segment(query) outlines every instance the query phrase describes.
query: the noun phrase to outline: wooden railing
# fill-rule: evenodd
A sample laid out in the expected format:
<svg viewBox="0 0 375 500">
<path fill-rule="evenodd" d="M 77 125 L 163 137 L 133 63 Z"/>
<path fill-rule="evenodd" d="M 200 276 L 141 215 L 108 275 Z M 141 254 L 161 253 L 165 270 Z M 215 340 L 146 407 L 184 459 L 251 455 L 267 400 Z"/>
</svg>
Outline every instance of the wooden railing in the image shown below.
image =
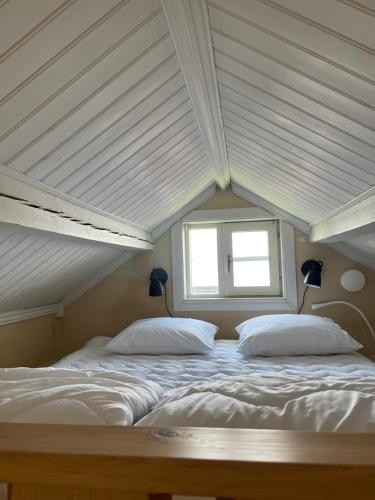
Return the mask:
<svg viewBox="0 0 375 500">
<path fill-rule="evenodd" d="M 141 428 L 14 424 L 0 424 L 0 482 L 11 484 L 9 496 L 10 500 L 82 500 L 118 500 L 142 500 L 148 498 L 167 500 L 171 494 L 238 498 L 257 500 L 375 500 L 375 435 L 312 433 L 285 431 L 193 428 Z"/>
</svg>

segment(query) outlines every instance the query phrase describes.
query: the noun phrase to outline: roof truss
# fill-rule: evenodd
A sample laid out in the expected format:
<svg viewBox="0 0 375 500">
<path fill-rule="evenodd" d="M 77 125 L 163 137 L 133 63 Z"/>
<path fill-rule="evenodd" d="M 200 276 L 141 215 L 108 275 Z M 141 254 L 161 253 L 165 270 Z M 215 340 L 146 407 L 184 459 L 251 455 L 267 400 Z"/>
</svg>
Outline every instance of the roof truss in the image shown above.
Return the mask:
<svg viewBox="0 0 375 500">
<path fill-rule="evenodd" d="M 0 196 L 0 222 L 2 222 L 64 235 L 132 249 L 148 250 L 153 248 L 153 241 L 151 235 L 147 232 L 109 215 L 96 210 L 75 200 L 64 199 L 59 195 L 48 192 L 43 188 L 32 185 L 20 175 L 16 178 L 8 172 L 7 167 L 1 167 L 0 176 L 1 191 Z"/>
<path fill-rule="evenodd" d="M 191 0 L 162 0 L 162 4 L 182 72 L 191 98 L 193 108 L 203 137 L 211 167 L 214 171 L 215 179 L 218 185 L 224 190 L 229 184 L 230 178 L 227 154 L 218 89 L 211 39 L 210 29 L 206 2 Z"/>
<path fill-rule="evenodd" d="M 375 186 L 362 195 L 356 198 L 349 203 L 338 209 L 333 212 L 316 224 L 312 226 L 310 236 L 311 242 L 328 243 L 342 241 L 349 238 L 355 237 L 375 231 Z"/>
</svg>

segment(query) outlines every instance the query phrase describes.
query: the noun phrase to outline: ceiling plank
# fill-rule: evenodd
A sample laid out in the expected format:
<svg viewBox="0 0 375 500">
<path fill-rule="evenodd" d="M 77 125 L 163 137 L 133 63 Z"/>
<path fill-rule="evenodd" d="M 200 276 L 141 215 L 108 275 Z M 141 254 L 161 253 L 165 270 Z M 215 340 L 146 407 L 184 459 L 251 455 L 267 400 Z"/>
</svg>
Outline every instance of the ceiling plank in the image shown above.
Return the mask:
<svg viewBox="0 0 375 500">
<path fill-rule="evenodd" d="M 232 183 L 232 189 L 233 193 L 245 200 L 255 205 L 268 211 L 281 219 L 286 221 L 290 223 L 303 232 L 307 234 L 309 233 L 309 224 L 303 220 L 278 207 L 272 203 L 259 196 L 243 187 L 235 183 Z"/>
<path fill-rule="evenodd" d="M 230 177 L 217 81 L 211 39 L 207 7 L 206 2 L 199 2 L 192 0 L 162 0 L 162 4 L 181 69 L 191 98 L 193 108 L 197 118 L 207 152 L 211 167 L 214 172 L 216 182 L 223 190 L 230 184 Z"/>
<path fill-rule="evenodd" d="M 310 234 L 310 241 L 317 243 L 329 243 L 342 241 L 365 234 L 367 234 L 375 231 L 375 187 L 373 187 L 353 200 L 334 211 L 317 223 L 312 226 Z"/>
<path fill-rule="evenodd" d="M 149 250 L 153 248 L 153 240 L 150 233 L 128 223 L 67 196 L 62 197 L 60 193 L 56 193 L 45 186 L 40 187 L 37 182 L 31 182 L 21 174 L 10 173 L 7 167 L 0 166 L 0 222 L 8 223 L 64 235 L 132 249 Z"/>
</svg>

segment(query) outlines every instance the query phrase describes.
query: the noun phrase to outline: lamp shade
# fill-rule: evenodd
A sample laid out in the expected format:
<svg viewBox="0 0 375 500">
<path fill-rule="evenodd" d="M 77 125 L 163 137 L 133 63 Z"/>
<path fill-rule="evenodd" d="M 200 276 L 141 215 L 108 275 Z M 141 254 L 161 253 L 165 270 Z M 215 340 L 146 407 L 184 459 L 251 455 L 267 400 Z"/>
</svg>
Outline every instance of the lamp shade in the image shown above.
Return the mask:
<svg viewBox="0 0 375 500">
<path fill-rule="evenodd" d="M 305 261 L 301 268 L 302 273 L 305 275 L 304 283 L 307 287 L 320 288 L 321 286 L 321 273 L 323 265 L 323 262 L 314 260 Z"/>
<path fill-rule="evenodd" d="M 166 283 L 168 279 L 168 274 L 164 269 L 160 268 L 154 268 L 151 273 L 150 277 L 149 296 L 153 297 L 160 296 L 164 295 L 164 288 Z"/>
<path fill-rule="evenodd" d="M 150 281 L 149 292 L 149 296 L 154 297 L 163 295 L 163 287 L 160 281 Z"/>
</svg>

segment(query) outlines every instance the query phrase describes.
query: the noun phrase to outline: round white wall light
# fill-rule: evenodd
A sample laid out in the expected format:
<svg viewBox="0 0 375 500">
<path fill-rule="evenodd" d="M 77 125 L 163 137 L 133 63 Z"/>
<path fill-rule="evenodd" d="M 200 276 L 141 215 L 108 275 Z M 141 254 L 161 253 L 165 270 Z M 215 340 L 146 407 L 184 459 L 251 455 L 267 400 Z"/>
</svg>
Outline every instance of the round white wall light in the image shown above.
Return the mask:
<svg viewBox="0 0 375 500">
<path fill-rule="evenodd" d="M 340 282 L 343 288 L 348 291 L 352 292 L 356 292 L 362 290 L 366 283 L 366 279 L 362 272 L 357 270 L 351 269 L 346 271 L 341 275 Z"/>
</svg>

